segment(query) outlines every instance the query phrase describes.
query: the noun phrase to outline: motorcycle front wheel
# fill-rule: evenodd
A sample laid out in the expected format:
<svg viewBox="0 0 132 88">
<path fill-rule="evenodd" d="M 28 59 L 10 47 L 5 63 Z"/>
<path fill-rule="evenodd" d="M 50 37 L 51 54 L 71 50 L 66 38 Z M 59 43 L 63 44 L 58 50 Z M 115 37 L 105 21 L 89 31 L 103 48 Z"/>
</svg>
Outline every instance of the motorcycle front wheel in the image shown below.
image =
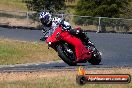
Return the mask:
<svg viewBox="0 0 132 88">
<path fill-rule="evenodd" d="M 76 66 L 77 65 L 76 61 L 76 57 L 73 49 L 71 45 L 67 43 L 65 43 L 57 45 L 57 48 L 56 46 L 58 54 L 61 59 L 66 63 L 71 66 Z"/>
<path fill-rule="evenodd" d="M 101 59 L 101 55 L 98 51 L 95 53 L 93 53 L 91 59 L 90 59 L 87 61 L 93 65 L 99 65 L 101 61 L 102 57 Z"/>
</svg>

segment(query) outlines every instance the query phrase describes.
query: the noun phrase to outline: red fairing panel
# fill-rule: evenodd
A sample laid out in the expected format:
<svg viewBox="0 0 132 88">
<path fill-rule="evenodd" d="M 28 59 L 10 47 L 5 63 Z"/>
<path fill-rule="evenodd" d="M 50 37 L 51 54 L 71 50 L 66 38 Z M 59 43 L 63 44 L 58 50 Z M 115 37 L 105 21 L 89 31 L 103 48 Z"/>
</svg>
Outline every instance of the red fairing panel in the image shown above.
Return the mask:
<svg viewBox="0 0 132 88">
<path fill-rule="evenodd" d="M 77 61 L 81 61 L 86 59 L 90 59 L 91 55 L 89 52 L 91 52 L 86 48 L 85 47 L 82 43 L 82 41 L 74 36 L 73 36 L 67 31 L 63 31 L 62 33 L 62 28 L 60 27 L 58 27 L 52 35 L 46 39 L 47 44 L 49 42 L 50 42 L 54 43 L 58 41 L 62 40 L 74 46 L 75 47 L 75 51 L 77 59 Z M 59 39 L 56 39 L 56 37 L 59 32 L 60 34 Z"/>
<path fill-rule="evenodd" d="M 59 41 L 59 39 L 56 39 L 57 33 L 61 33 L 61 27 L 58 27 L 51 36 L 49 36 L 46 40 L 47 44 L 49 42 L 51 42 L 53 43 Z"/>
<path fill-rule="evenodd" d="M 63 39 L 63 40 L 67 42 L 75 47 L 75 54 L 76 52 L 77 61 L 81 61 L 85 59 L 89 59 L 88 58 L 90 59 L 91 55 L 89 52 L 90 52 L 87 48 L 86 49 L 84 45 L 83 45 L 81 40 L 73 36 L 69 33 L 67 32 L 63 32 L 61 35 Z"/>
</svg>

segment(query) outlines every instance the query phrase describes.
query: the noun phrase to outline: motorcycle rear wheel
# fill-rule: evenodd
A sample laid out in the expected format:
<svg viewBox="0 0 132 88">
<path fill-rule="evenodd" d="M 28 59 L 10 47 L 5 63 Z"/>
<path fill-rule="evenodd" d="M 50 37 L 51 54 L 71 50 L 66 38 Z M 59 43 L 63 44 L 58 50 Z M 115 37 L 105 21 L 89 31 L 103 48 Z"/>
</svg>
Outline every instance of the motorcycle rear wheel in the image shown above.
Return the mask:
<svg viewBox="0 0 132 88">
<path fill-rule="evenodd" d="M 58 45 L 56 48 L 57 48 L 58 53 L 59 56 L 64 62 L 71 66 L 76 66 L 77 65 L 77 62 L 76 62 L 76 57 L 74 52 L 73 49 L 70 48 L 70 45 L 66 43 Z M 67 49 L 70 49 L 72 53 L 71 54 L 67 52 Z M 68 48 L 66 49 L 66 48 Z"/>
</svg>

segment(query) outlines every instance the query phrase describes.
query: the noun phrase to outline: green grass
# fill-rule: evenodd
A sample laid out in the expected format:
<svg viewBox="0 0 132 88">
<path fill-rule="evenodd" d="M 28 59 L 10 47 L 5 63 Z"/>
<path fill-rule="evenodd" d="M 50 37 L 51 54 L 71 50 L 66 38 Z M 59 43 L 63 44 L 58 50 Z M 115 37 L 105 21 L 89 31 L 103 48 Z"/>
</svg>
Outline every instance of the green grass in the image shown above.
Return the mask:
<svg viewBox="0 0 132 88">
<path fill-rule="evenodd" d="M 17 58 L 20 58 L 26 54 L 26 53 L 18 49 L 13 46 L 9 45 L 6 45 L 0 44 L 0 61 L 1 59 L 0 64 L 7 64 L 11 63 L 14 64 L 18 62 L 18 64 L 20 59 Z"/>
<path fill-rule="evenodd" d="M 0 9 L 3 10 L 12 10 L 10 11 L 18 10 L 27 11 L 27 9 L 26 4 L 21 1 L 23 0 L 1 0 L 0 3 Z"/>
<path fill-rule="evenodd" d="M 34 80 L 19 81 L 11 82 L 1 82 L 0 85 L 1 88 L 131 88 L 132 86 L 131 84 L 120 84 L 122 85 L 118 84 L 92 84 L 78 85 L 76 82 L 75 77 L 74 79 L 70 79 L 65 77 L 59 77 L 54 78 L 48 78 L 50 79 L 46 78 Z"/>
<path fill-rule="evenodd" d="M 4 39 L 0 39 L 0 65 L 16 64 L 30 63 L 35 62 L 49 61 L 53 61 L 58 60 L 58 57 L 56 52 L 52 49 L 48 50 L 48 48 L 47 44 L 38 42 L 29 42 L 10 40 Z"/>
<path fill-rule="evenodd" d="M 76 71 L 75 73 L 70 75 L 68 74 L 69 75 L 55 77 L 49 78 L 48 77 L 44 78 L 35 79 L 29 80 L 13 81 L 6 81 L 0 82 L 0 88 L 132 88 L 132 84 L 131 83 L 129 84 L 89 84 L 81 85 L 77 84 L 75 78 L 76 80 Z M 66 71 L 65 75 L 67 73 Z"/>
<path fill-rule="evenodd" d="M 9 84 L 8 86 L 12 85 L 11 88 L 81 88 L 79 87 L 84 88 L 131 88 L 132 86 L 132 85 L 128 84 L 120 84 L 122 85 L 118 84 L 86 84 L 82 86 L 77 84 L 76 81 L 77 80 L 71 79 L 73 80 L 63 77 L 61 78 L 57 78 L 47 79 L 43 79 L 33 80 L 22 82 L 23 81 L 19 82 L 21 81 L 9 83 Z M 3 88 L 5 87 L 0 87 Z"/>
</svg>

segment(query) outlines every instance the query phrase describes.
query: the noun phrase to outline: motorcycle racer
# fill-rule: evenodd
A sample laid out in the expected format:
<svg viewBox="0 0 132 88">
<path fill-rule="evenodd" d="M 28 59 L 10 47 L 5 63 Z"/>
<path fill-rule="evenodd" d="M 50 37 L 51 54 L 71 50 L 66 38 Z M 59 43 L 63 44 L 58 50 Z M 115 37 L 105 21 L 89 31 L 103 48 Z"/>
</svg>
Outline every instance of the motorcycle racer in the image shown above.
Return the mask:
<svg viewBox="0 0 132 88">
<path fill-rule="evenodd" d="M 59 57 L 66 63 L 71 66 L 77 65 L 77 63 L 86 63 L 87 61 L 92 64 L 95 65 L 100 63 L 101 61 L 101 56 L 99 52 L 92 43 L 86 35 L 83 30 L 82 31 L 79 27 L 74 29 L 72 28 L 71 27 L 69 23 L 62 19 L 58 17 L 52 17 L 52 15 L 48 12 L 41 12 L 39 17 L 41 22 L 45 28 L 43 30 L 44 34 L 45 33 L 47 34 L 39 40 L 44 41 L 48 44 L 48 47 L 50 47 L 54 49 L 58 54 Z"/>
<path fill-rule="evenodd" d="M 46 34 L 45 35 L 45 36 L 40 39 L 40 40 L 44 41 L 47 37 L 51 35 L 59 24 L 63 25 L 62 26 L 62 29 L 68 31 L 73 35 L 78 37 L 79 38 L 87 44 L 89 43 L 89 39 L 83 31 L 84 30 L 79 29 L 81 28 L 77 28 L 75 29 L 71 28 L 70 24 L 66 21 L 63 21 L 65 20 L 58 17 L 53 17 L 52 19 L 52 16 L 50 12 L 41 12 L 39 16 L 39 18 L 44 27 L 46 27 L 41 31 L 43 32 L 47 29 L 48 29 L 48 33 Z"/>
<path fill-rule="evenodd" d="M 52 18 L 52 15 L 48 12 L 41 12 L 39 18 L 44 27 L 46 27 L 41 31 L 45 31 L 46 28 L 48 31 L 47 35 L 46 35 L 40 39 L 42 40 L 46 38 L 51 35 L 56 28 L 60 23 L 62 20 L 61 18 L 55 17 Z M 64 30 L 68 29 L 67 30 L 70 29 L 71 27 L 69 23 L 65 21 L 63 23 L 63 29 L 66 29 Z"/>
</svg>

